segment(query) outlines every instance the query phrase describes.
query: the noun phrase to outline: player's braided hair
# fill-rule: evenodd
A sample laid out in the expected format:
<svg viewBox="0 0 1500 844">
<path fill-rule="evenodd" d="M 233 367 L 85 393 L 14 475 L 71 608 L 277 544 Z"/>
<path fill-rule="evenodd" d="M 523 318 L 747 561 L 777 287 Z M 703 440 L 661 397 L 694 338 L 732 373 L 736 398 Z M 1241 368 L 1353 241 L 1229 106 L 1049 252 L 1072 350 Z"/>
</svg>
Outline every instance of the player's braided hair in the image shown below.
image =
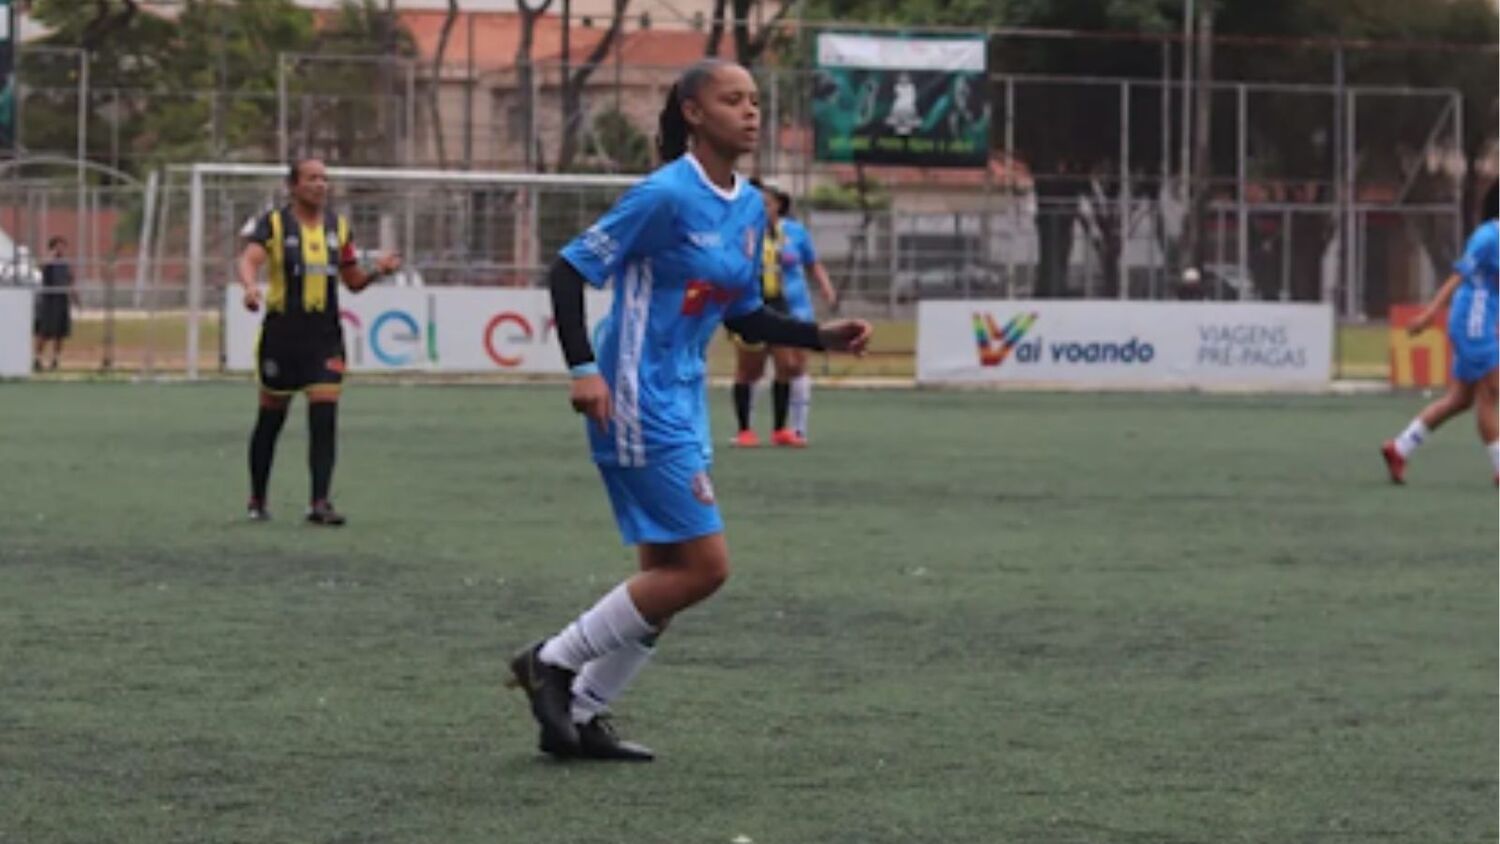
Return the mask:
<svg viewBox="0 0 1500 844">
<path fill-rule="evenodd" d="M 730 63 L 721 59 L 712 58 L 702 60 L 688 68 L 669 90 L 666 102 L 659 115 L 659 130 L 657 140 L 657 150 L 662 162 L 671 161 L 681 156 L 687 151 L 691 130 L 683 113 L 683 104 L 686 100 L 695 98 L 715 71 Z"/>
</svg>

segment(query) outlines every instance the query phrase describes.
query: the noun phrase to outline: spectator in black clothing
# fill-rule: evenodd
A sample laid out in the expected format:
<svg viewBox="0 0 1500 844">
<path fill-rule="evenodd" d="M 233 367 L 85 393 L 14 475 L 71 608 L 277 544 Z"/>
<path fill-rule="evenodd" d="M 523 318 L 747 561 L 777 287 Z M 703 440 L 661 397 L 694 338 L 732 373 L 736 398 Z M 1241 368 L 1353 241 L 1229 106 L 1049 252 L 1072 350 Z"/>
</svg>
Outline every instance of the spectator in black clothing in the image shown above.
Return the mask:
<svg viewBox="0 0 1500 844">
<path fill-rule="evenodd" d="M 44 350 L 48 341 L 53 342 L 49 369 L 57 370 L 64 340 L 71 335 L 71 309 L 79 304 L 72 268 L 63 256 L 68 242 L 60 236 L 54 236 L 47 242 L 48 259 L 42 270 L 42 286 L 35 309 L 34 329 L 35 341 L 34 370 L 41 371 Z"/>
</svg>

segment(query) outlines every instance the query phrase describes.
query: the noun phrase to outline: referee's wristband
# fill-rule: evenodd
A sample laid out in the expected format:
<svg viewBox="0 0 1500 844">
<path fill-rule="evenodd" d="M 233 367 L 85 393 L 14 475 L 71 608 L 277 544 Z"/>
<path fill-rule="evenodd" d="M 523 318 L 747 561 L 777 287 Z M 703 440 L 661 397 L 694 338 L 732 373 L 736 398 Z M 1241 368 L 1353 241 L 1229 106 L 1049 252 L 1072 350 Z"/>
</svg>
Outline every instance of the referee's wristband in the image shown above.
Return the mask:
<svg viewBox="0 0 1500 844">
<path fill-rule="evenodd" d="M 600 374 L 600 369 L 596 361 L 591 361 L 571 367 L 569 371 L 572 378 L 577 379 Z"/>
</svg>

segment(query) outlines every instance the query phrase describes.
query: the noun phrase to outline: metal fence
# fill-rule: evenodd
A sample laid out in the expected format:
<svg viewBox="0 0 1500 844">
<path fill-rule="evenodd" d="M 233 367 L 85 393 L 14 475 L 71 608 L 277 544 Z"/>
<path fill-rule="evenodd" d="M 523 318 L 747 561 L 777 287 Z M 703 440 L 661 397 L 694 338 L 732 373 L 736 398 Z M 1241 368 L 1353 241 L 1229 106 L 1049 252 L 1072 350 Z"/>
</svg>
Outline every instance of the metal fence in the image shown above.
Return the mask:
<svg viewBox="0 0 1500 844">
<path fill-rule="evenodd" d="M 858 168 L 814 161 L 810 126 L 812 79 L 794 46 L 781 67 L 760 69 L 767 134 L 753 168 L 790 190 L 849 306 L 899 318 L 920 298 L 961 296 L 1329 300 L 1344 319 L 1381 318 L 1389 304 L 1431 293 L 1461 244 L 1475 183 L 1494 174 L 1470 171 L 1478 122 L 1492 138 L 1496 101 L 1454 88 L 1402 86 L 1414 59 L 1396 51 L 1284 49 L 1227 43 L 1220 50 L 1222 80 L 1190 91 L 1179 78 L 1177 44 L 1139 39 L 1106 45 L 1004 35 L 991 45 L 992 167 L 983 171 Z M 185 304 L 187 186 L 168 169 L 187 160 L 283 160 L 293 152 L 319 154 L 338 164 L 512 171 L 556 167 L 568 146 L 574 171 L 633 173 L 647 168 L 656 112 L 680 68 L 617 62 L 599 67 L 579 92 L 577 120 L 569 120 L 557 63 L 492 69 L 456 64 L 432 78 L 431 67 L 408 58 L 284 54 L 275 79 L 202 91 L 144 91 L 111 86 L 78 50 L 27 48 L 18 66 L 24 167 L 0 166 L 0 225 L 14 242 L 0 244 L 0 276 L 23 283 L 51 235 L 67 236 L 83 305 L 102 320 L 160 322 L 136 357 L 169 366 L 179 322 L 142 316 L 173 313 Z M 424 188 L 366 185 L 344 197 L 366 242 L 400 247 L 424 284 L 524 284 L 533 281 L 560 240 L 584 227 L 609 198 L 564 191 L 526 195 L 454 185 Z M 215 261 L 233 251 L 237 223 L 278 194 L 275 182 L 209 191 Z M 192 143 L 167 144 L 142 135 L 139 114 L 171 114 L 196 127 Z M 1042 49 L 1078 49 L 1061 74 L 1029 73 L 1028 57 Z M 1492 50 L 1447 55 L 1455 77 L 1496 64 Z M 1185 103 L 1201 88 L 1207 136 L 1184 135 Z M 1197 261 L 1183 255 L 1187 219 L 1197 220 Z M 1202 268 L 1202 284 L 1185 287 L 1180 270 L 1190 262 Z M 122 356 L 105 348 L 100 358 L 123 366 Z"/>
</svg>

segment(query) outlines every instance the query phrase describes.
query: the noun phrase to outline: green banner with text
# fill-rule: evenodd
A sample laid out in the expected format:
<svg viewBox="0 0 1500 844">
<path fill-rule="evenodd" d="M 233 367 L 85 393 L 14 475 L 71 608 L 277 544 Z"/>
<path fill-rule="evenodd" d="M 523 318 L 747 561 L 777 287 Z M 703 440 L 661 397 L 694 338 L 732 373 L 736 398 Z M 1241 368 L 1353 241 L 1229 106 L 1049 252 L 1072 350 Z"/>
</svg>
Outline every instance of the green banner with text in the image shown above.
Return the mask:
<svg viewBox="0 0 1500 844">
<path fill-rule="evenodd" d="M 982 38 L 881 37 L 824 33 L 817 37 L 817 74 L 813 99 L 816 157 L 819 161 L 938 167 L 985 167 L 988 161 L 991 122 L 986 69 L 986 41 Z"/>
</svg>

